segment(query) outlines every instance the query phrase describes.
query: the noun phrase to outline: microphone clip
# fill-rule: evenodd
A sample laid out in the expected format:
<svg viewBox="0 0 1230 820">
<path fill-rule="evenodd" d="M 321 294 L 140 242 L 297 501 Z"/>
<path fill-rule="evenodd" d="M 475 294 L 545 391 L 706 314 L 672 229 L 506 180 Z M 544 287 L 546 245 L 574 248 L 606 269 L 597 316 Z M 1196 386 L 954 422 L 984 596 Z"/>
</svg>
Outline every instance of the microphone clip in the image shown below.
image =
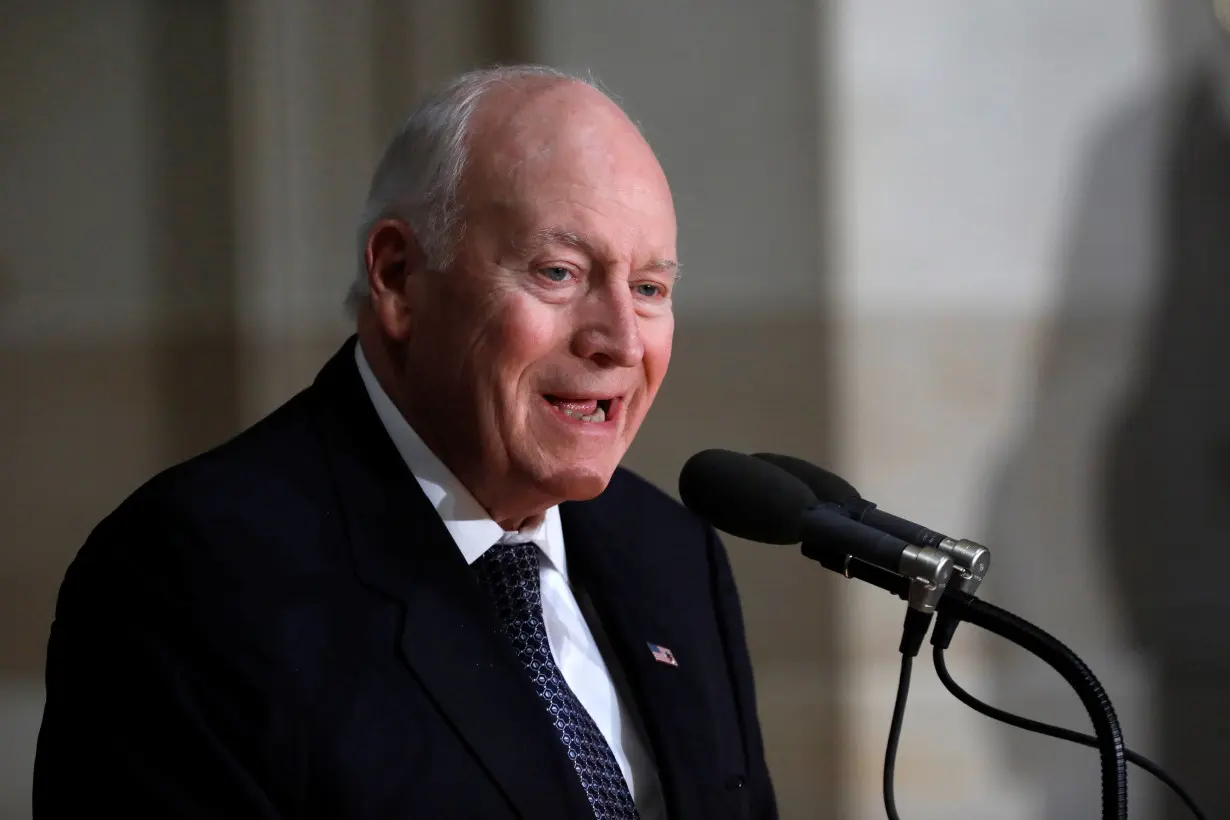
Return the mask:
<svg viewBox="0 0 1230 820">
<path fill-rule="evenodd" d="M 842 575 L 846 578 L 863 580 L 888 591 L 908 602 L 911 608 L 927 615 L 933 614 L 953 575 L 957 570 L 952 559 L 938 548 L 910 546 L 903 552 L 896 572 L 868 563 L 826 543 L 820 539 L 807 539 L 802 544 L 802 553 L 823 566 Z"/>
</svg>

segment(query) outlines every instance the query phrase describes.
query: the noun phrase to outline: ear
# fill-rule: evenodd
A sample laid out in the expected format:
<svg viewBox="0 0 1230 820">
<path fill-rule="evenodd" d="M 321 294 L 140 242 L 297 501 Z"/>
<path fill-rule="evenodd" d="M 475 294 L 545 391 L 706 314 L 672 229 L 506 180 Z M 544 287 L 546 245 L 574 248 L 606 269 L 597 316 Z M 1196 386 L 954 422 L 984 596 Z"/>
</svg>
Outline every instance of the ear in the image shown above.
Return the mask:
<svg viewBox="0 0 1230 820">
<path fill-rule="evenodd" d="M 386 336 L 399 340 L 406 339 L 411 329 L 413 312 L 408 277 L 423 270 L 425 259 L 417 239 L 409 226 L 398 219 L 384 219 L 374 225 L 368 235 L 365 253 L 365 258 L 372 309 Z"/>
</svg>

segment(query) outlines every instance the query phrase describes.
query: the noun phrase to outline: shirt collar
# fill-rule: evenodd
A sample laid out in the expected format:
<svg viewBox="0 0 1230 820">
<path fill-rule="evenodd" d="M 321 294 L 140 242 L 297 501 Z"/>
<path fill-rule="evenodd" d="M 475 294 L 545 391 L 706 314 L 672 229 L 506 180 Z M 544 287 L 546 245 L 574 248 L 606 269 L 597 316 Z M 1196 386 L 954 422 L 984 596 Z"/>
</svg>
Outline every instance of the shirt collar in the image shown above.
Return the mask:
<svg viewBox="0 0 1230 820">
<path fill-rule="evenodd" d="M 376 378 L 363 352 L 361 344 L 355 344 L 355 360 L 363 383 L 376 412 L 396 448 L 451 535 L 467 564 L 472 564 L 496 543 L 534 541 L 558 572 L 567 577 L 566 558 L 558 506 L 549 507 L 541 524 L 536 528 L 513 532 L 506 531 L 495 522 L 467 489 L 426 445 L 396 407 Z"/>
</svg>

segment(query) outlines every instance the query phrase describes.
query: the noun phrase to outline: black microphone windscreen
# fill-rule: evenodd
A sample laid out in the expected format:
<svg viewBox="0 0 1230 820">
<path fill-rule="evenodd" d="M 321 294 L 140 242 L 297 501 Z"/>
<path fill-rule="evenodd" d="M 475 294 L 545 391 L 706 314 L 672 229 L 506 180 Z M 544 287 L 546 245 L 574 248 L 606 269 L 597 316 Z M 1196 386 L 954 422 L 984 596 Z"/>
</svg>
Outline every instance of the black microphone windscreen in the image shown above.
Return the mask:
<svg viewBox="0 0 1230 820">
<path fill-rule="evenodd" d="M 755 457 L 773 464 L 785 470 L 806 484 L 815 495 L 820 502 L 846 505 L 849 501 L 862 498 L 857 490 L 842 478 L 806 460 L 786 455 L 771 453 L 755 453 Z"/>
<path fill-rule="evenodd" d="M 793 544 L 801 541 L 804 512 L 818 503 L 815 496 L 801 480 L 769 462 L 729 450 L 711 449 L 697 453 L 685 463 L 679 478 L 679 493 L 685 506 L 723 532 L 750 540 L 770 544 Z"/>
</svg>

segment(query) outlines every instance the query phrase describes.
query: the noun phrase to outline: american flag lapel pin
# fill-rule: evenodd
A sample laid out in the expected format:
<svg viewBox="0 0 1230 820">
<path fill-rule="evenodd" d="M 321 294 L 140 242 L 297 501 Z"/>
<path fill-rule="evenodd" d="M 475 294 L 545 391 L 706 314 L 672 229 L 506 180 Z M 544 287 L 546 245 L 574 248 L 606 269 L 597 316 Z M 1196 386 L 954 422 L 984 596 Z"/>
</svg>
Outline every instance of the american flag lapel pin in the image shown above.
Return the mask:
<svg viewBox="0 0 1230 820">
<path fill-rule="evenodd" d="M 657 662 L 677 667 L 678 663 L 672 652 L 669 648 L 652 643 L 647 644 L 654 658 Z"/>
</svg>

